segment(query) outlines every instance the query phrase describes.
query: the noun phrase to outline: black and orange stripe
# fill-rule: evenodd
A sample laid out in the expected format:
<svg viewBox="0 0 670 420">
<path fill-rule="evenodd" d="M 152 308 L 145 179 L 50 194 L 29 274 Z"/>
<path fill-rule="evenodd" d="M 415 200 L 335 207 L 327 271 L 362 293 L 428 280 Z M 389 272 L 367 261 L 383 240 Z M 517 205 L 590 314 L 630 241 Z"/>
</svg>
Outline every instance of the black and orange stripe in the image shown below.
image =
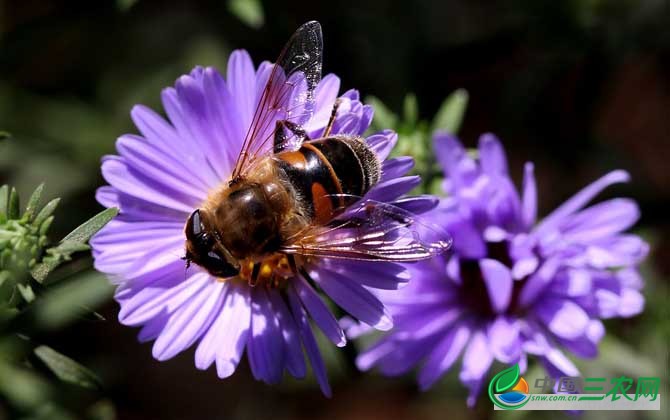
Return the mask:
<svg viewBox="0 0 670 420">
<path fill-rule="evenodd" d="M 304 143 L 299 150 L 279 153 L 275 157 L 279 167 L 302 200 L 308 205 L 309 216 L 319 223 L 325 224 L 335 215 L 336 209 L 342 208 L 348 204 L 341 195 L 363 196 L 379 179 L 379 164 L 375 155 L 360 138 L 347 136 L 336 136 Z"/>
</svg>

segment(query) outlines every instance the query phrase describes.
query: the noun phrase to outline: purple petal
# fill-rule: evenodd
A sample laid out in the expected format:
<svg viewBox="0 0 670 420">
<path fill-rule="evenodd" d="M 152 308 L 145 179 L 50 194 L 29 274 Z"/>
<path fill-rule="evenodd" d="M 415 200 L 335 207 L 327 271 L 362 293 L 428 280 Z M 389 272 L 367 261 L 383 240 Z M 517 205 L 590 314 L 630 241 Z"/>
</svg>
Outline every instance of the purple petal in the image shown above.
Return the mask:
<svg viewBox="0 0 670 420">
<path fill-rule="evenodd" d="M 299 334 L 296 323 L 280 293 L 274 289 L 268 292 L 274 311 L 276 315 L 283 334 L 286 356 L 286 367 L 290 374 L 298 378 L 303 378 L 306 374 L 306 368 L 301 345 L 299 339 Z"/>
<path fill-rule="evenodd" d="M 376 154 L 380 161 L 384 161 L 388 156 L 395 145 L 397 141 L 397 134 L 390 130 L 385 130 L 381 132 L 370 136 L 366 140 L 367 144 Z"/>
<path fill-rule="evenodd" d="M 501 313 L 505 311 L 509 305 L 511 298 L 513 280 L 509 268 L 495 259 L 481 259 L 479 264 L 493 310 L 497 313 Z"/>
<path fill-rule="evenodd" d="M 470 390 L 467 401 L 468 407 L 473 407 L 483 384 L 483 380 L 493 361 L 493 356 L 489 348 L 488 340 L 483 332 L 477 330 L 473 335 L 464 353 L 463 359 L 463 363 L 459 378 Z"/>
<path fill-rule="evenodd" d="M 278 324 L 278 320 L 273 311 L 266 290 L 254 287 L 251 291 L 251 334 L 248 339 L 247 348 L 247 355 L 253 376 L 258 380 L 261 380 L 269 384 L 275 384 L 280 382 L 284 368 L 286 357 L 282 333 Z"/>
<path fill-rule="evenodd" d="M 237 285 L 232 282 L 225 282 L 224 287 L 225 296 L 220 312 L 199 344 L 195 356 L 197 369 L 206 369 L 216 360 L 217 373 L 220 378 L 226 378 L 233 374 L 241 358 L 248 339 L 248 335 L 250 324 L 250 296 L 246 285 Z"/>
<path fill-rule="evenodd" d="M 249 127 L 251 123 L 252 117 L 256 106 L 257 100 L 251 93 L 256 91 L 256 72 L 249 54 L 243 50 L 235 50 L 230 56 L 228 60 L 227 73 L 227 84 L 234 102 L 234 107 L 227 109 L 234 109 L 240 122 L 243 127 Z"/>
<path fill-rule="evenodd" d="M 456 137 L 446 132 L 436 132 L 433 137 L 433 147 L 437 159 L 443 169 L 448 180 L 454 189 L 458 189 L 465 185 L 465 181 L 472 180 L 479 172 L 479 168 L 475 161 L 469 157 L 464 147 Z"/>
<path fill-rule="evenodd" d="M 129 268 L 131 264 L 144 255 L 148 250 L 167 243 L 172 243 L 177 247 L 183 243 L 183 223 L 173 222 L 134 222 L 130 223 L 115 219 L 110 222 L 91 239 L 90 243 L 94 250 L 95 259 L 94 263 L 97 270 L 107 273 L 120 274 Z"/>
<path fill-rule="evenodd" d="M 502 362 L 507 364 L 516 362 L 520 357 L 522 349 L 522 344 L 520 338 L 520 328 L 517 321 L 504 316 L 499 316 L 489 325 L 487 333 L 489 340 L 489 346 L 495 358 Z"/>
<path fill-rule="evenodd" d="M 592 281 L 590 273 L 586 270 L 574 269 L 568 269 L 558 273 L 551 285 L 551 290 L 558 295 L 574 297 L 575 296 L 583 296 L 592 292 Z"/>
<path fill-rule="evenodd" d="M 162 313 L 153 318 L 144 324 L 137 337 L 139 342 L 143 343 L 148 342 L 154 340 L 158 337 L 165 327 L 170 319 L 171 314 L 166 313 Z"/>
<path fill-rule="evenodd" d="M 388 330 L 394 325 L 390 314 L 381 302 L 372 294 L 362 286 L 351 279 L 334 272 L 325 270 L 320 270 L 313 273 L 313 278 L 326 293 L 330 297 L 341 307 L 354 317 L 372 326 L 377 329 L 384 331 Z"/>
<path fill-rule="evenodd" d="M 478 259 L 487 256 L 487 247 L 480 232 L 470 219 L 465 218 L 458 214 L 447 211 L 445 212 L 438 208 L 435 214 L 439 216 L 440 223 L 453 237 L 454 250 L 463 258 L 470 259 Z"/>
<path fill-rule="evenodd" d="M 154 111 L 142 105 L 136 105 L 131 112 L 131 116 L 135 124 L 149 144 L 158 149 L 162 150 L 165 154 L 170 156 L 175 160 L 181 161 L 185 166 L 188 165 L 190 176 L 200 181 L 209 187 L 215 187 L 220 180 L 218 176 L 206 162 L 206 158 L 198 148 L 193 147 L 182 137 L 178 134 L 176 130 Z M 192 169 L 197 167 L 197 171 Z"/>
<path fill-rule="evenodd" d="M 381 373 L 386 376 L 395 376 L 402 375 L 408 372 L 423 358 L 428 354 L 440 337 L 436 336 L 432 336 L 425 339 L 414 341 L 402 341 L 395 343 L 393 350 L 384 357 L 380 359 L 377 364 Z"/>
<path fill-rule="evenodd" d="M 631 317 L 638 314 L 642 312 L 644 308 L 644 297 L 636 290 L 627 288 L 622 290 L 619 305 L 619 316 L 624 317 Z"/>
<path fill-rule="evenodd" d="M 334 271 L 359 283 L 362 285 L 377 289 L 394 290 L 398 288 L 409 281 L 410 277 L 409 271 L 403 265 L 389 262 L 377 262 L 372 264 L 366 261 L 349 260 L 345 262 L 341 261 L 337 261 L 337 266 L 329 267 L 329 271 Z"/>
<path fill-rule="evenodd" d="M 387 336 L 379 340 L 373 345 L 357 356 L 356 365 L 359 370 L 364 371 L 368 370 L 380 360 L 391 353 L 397 348 L 396 343 Z"/>
<path fill-rule="evenodd" d="M 403 156 L 399 157 L 385 160 L 382 164 L 382 175 L 381 180 L 384 181 L 403 176 L 408 172 L 414 167 L 414 158 L 407 156 Z"/>
<path fill-rule="evenodd" d="M 567 299 L 551 298 L 544 299 L 535 306 L 535 311 L 541 321 L 545 323 L 551 332 L 562 338 L 569 339 L 573 339 L 578 337 L 583 334 L 589 323 L 589 318 L 586 312 L 577 304 Z"/>
<path fill-rule="evenodd" d="M 488 133 L 481 136 L 479 140 L 479 159 L 483 172 L 495 176 L 505 175 L 508 173 L 507 162 L 504 149 L 497 138 L 492 134 Z"/>
<path fill-rule="evenodd" d="M 640 214 L 638 206 L 633 200 L 618 198 L 606 201 L 592 206 L 580 212 L 569 219 L 561 227 L 563 234 L 563 240 L 570 241 L 589 241 L 598 238 L 605 238 L 621 232 L 632 226 L 639 218 Z"/>
<path fill-rule="evenodd" d="M 194 178 L 192 172 L 189 168 L 182 164 L 182 161 L 165 154 L 159 149 L 152 146 L 141 137 L 130 135 L 120 136 L 116 143 L 117 150 L 128 165 L 138 171 L 142 172 L 148 177 L 157 182 L 165 183 L 183 191 L 192 191 L 192 195 L 196 198 L 202 200 L 207 196 L 208 190 L 208 186 Z"/>
<path fill-rule="evenodd" d="M 550 258 L 533 274 L 527 280 L 521 291 L 519 301 L 522 307 L 528 306 L 543 292 L 553 279 L 560 263 L 559 258 Z"/>
<path fill-rule="evenodd" d="M 419 372 L 418 380 L 420 389 L 425 390 L 431 386 L 451 367 L 458 357 L 465 346 L 470 336 L 470 330 L 464 325 L 460 325 L 448 331 L 445 336 L 430 353 L 426 362 Z"/>
<path fill-rule="evenodd" d="M 153 357 L 160 361 L 168 360 L 180 352 L 189 347 L 208 329 L 222 305 L 223 286 L 212 280 L 209 286 L 202 289 L 172 315 L 153 345 Z"/>
<path fill-rule="evenodd" d="M 547 232 L 554 229 L 568 217 L 583 207 L 604 189 L 613 184 L 629 181 L 630 177 L 626 171 L 621 170 L 617 170 L 609 173 L 592 183 L 580 191 L 541 221 L 533 232 L 533 236 L 542 236 Z"/>
<path fill-rule="evenodd" d="M 204 288 L 207 288 L 211 280 L 209 276 L 203 273 L 198 273 L 183 281 L 177 277 L 167 277 L 148 286 L 141 288 L 138 292 L 128 299 L 122 302 L 119 314 L 119 321 L 125 325 L 139 325 L 144 323 L 161 313 L 174 313 L 178 308 L 197 294 Z"/>
<path fill-rule="evenodd" d="M 177 191 L 167 184 L 165 184 L 166 180 L 154 181 L 144 177 L 139 173 L 130 169 L 123 159 L 116 156 L 108 156 L 104 161 L 102 165 L 102 170 L 103 176 L 107 182 L 123 193 L 145 200 L 157 205 L 162 206 L 188 214 L 197 206 L 198 200 L 193 197 Z"/>
<path fill-rule="evenodd" d="M 544 359 L 540 359 L 545 363 L 545 367 L 553 378 L 558 378 L 564 376 L 579 376 L 579 371 L 575 365 L 559 350 L 555 348 L 551 348 L 545 355 Z"/>
<path fill-rule="evenodd" d="M 324 76 L 316 88 L 314 93 L 314 97 L 316 109 L 311 119 L 304 125 L 304 129 L 315 138 L 321 137 L 331 115 L 333 106 L 338 94 L 340 87 L 340 80 L 335 74 L 329 74 Z M 343 112 L 338 109 L 338 116 Z"/>
<path fill-rule="evenodd" d="M 344 333 L 337 321 L 321 298 L 317 294 L 302 276 L 296 276 L 291 283 L 293 289 L 317 325 L 328 339 L 332 341 L 337 347 L 343 347 L 346 343 L 346 338 Z"/>
<path fill-rule="evenodd" d="M 227 159 L 222 146 L 224 142 L 221 137 L 222 133 L 217 120 L 212 117 L 212 106 L 208 104 L 207 92 L 202 88 L 204 80 L 200 78 L 196 79 L 190 76 L 182 76 L 177 80 L 175 87 L 183 120 L 194 144 L 197 144 L 204 154 L 209 165 L 221 180 L 226 179 L 232 171 L 233 161 Z M 214 101 L 218 101 L 217 97 Z"/>
<path fill-rule="evenodd" d="M 405 194 L 420 184 L 421 180 L 419 176 L 405 176 L 381 182 L 374 186 L 364 197 L 368 199 L 383 202 L 389 202 Z"/>
<path fill-rule="evenodd" d="M 522 220 L 525 228 L 530 230 L 537 218 L 537 188 L 534 173 L 534 166 L 532 162 L 527 162 L 524 167 L 523 189 L 522 194 Z"/>
<path fill-rule="evenodd" d="M 404 340 L 413 340 L 415 341 L 422 340 L 436 334 L 440 334 L 463 316 L 463 310 L 459 307 L 453 307 L 446 309 L 440 307 L 434 310 L 424 309 L 419 312 L 417 307 L 416 313 L 399 318 L 396 323 L 397 328 L 393 335 L 399 339 Z"/>
<path fill-rule="evenodd" d="M 307 316 L 298 296 L 293 289 L 288 289 L 288 296 L 292 314 L 298 326 L 299 333 L 308 358 L 312 366 L 312 369 L 323 393 L 327 397 L 331 397 L 332 393 L 328 380 L 325 366 L 322 357 L 308 321 Z"/>
<path fill-rule="evenodd" d="M 418 196 L 414 196 L 406 197 L 396 200 L 394 200 L 392 204 L 404 210 L 414 214 L 420 214 L 424 213 L 433 209 L 438 205 L 439 201 L 437 197 L 430 195 L 420 195 Z"/>
</svg>

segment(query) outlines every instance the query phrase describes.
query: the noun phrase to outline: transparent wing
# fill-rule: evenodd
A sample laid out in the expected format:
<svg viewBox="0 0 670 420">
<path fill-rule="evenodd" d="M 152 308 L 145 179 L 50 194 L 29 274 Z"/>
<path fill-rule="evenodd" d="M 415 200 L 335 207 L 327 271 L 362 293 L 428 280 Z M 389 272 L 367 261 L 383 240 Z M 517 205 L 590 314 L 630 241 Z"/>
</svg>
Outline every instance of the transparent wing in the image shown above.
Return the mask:
<svg viewBox="0 0 670 420">
<path fill-rule="evenodd" d="M 408 262 L 430 258 L 443 253 L 449 249 L 452 242 L 450 236 L 443 230 L 418 216 L 390 204 L 371 200 L 361 199 L 346 209 L 325 226 L 312 226 L 290 238 L 289 243 L 281 250 L 286 253 L 309 256 L 363 260 L 378 260 Z"/>
<path fill-rule="evenodd" d="M 314 112 L 314 90 L 321 79 L 323 45 L 321 27 L 318 22 L 312 21 L 302 25 L 292 36 L 284 48 L 273 66 L 263 90 L 232 174 L 233 180 L 246 172 L 256 158 L 264 155 L 271 150 L 276 121 L 285 120 L 300 126 L 307 122 Z M 286 142 L 295 141 L 289 137 Z"/>
</svg>

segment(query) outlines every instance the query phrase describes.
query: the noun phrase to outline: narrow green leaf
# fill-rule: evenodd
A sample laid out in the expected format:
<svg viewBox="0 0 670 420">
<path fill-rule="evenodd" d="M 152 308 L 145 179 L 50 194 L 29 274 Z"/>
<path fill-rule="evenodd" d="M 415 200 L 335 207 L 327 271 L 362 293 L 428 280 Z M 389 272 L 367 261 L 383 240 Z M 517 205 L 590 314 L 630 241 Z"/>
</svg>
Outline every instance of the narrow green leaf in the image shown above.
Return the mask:
<svg viewBox="0 0 670 420">
<path fill-rule="evenodd" d="M 440 130 L 445 130 L 450 133 L 456 134 L 460 128 L 467 107 L 469 96 L 466 90 L 462 89 L 458 89 L 448 96 L 442 104 L 437 113 L 433 121 L 433 126 L 431 131 Z"/>
<path fill-rule="evenodd" d="M 7 213 L 8 219 L 18 219 L 20 215 L 20 206 L 18 193 L 13 186 L 9 195 L 9 200 L 7 208 Z"/>
<path fill-rule="evenodd" d="M 14 405 L 24 410 L 31 410 L 50 399 L 54 396 L 54 389 L 50 386 L 48 382 L 31 370 L 16 367 L 0 358 L 0 394 Z"/>
<path fill-rule="evenodd" d="M 416 96 L 412 93 L 408 93 L 405 97 L 403 105 L 403 112 L 404 122 L 410 127 L 414 127 L 418 119 L 418 104 Z"/>
<path fill-rule="evenodd" d="M 98 389 L 101 387 L 100 382 L 96 375 L 90 370 L 72 359 L 60 353 L 45 345 L 41 345 L 34 349 L 35 354 L 58 378 L 64 382 L 87 388 Z"/>
<path fill-rule="evenodd" d="M 45 330 L 54 330 L 67 324 L 73 320 L 89 313 L 112 296 L 113 288 L 103 275 L 94 271 L 87 271 L 62 284 L 60 283 L 50 287 L 31 307 L 34 312 L 34 317 L 36 325 Z"/>
<path fill-rule="evenodd" d="M 7 220 L 7 213 L 8 197 L 9 189 L 8 185 L 2 185 L 0 188 L 0 223 L 5 223 Z"/>
<path fill-rule="evenodd" d="M 11 133 L 10 133 L 6 131 L 0 131 L 0 141 L 9 139 L 12 137 Z"/>
<path fill-rule="evenodd" d="M 72 254 L 77 252 L 86 251 L 90 249 L 90 245 L 73 242 L 65 242 L 52 249 L 52 253 L 57 254 L 62 254 L 66 257 L 68 257 Z"/>
<path fill-rule="evenodd" d="M 368 96 L 364 101 L 373 107 L 374 113 L 373 123 L 378 130 L 385 129 L 395 129 L 397 122 L 398 118 L 381 100 L 376 97 L 372 96 Z"/>
<path fill-rule="evenodd" d="M 47 218 L 51 216 L 57 207 L 60 201 L 60 198 L 55 198 L 46 204 L 39 212 L 33 221 L 33 226 L 40 226 Z"/>
<path fill-rule="evenodd" d="M 28 303 L 30 303 L 35 299 L 35 295 L 33 290 L 31 286 L 27 284 L 23 284 L 19 283 L 18 285 L 17 283 L 17 288 L 19 291 L 24 300 Z"/>
<path fill-rule="evenodd" d="M 64 238 L 60 241 L 62 245 L 68 242 L 72 242 L 82 244 L 86 243 L 88 240 L 118 214 L 118 208 L 108 208 L 99 213 L 78 227 Z"/>
<path fill-rule="evenodd" d="M 244 23 L 252 28 L 257 29 L 263 25 L 265 20 L 264 13 L 260 0 L 228 0 L 227 5 L 229 11 Z"/>
<path fill-rule="evenodd" d="M 29 199 L 23 218 L 27 221 L 31 221 L 36 212 L 39 205 L 40 198 L 44 188 L 44 182 L 36 188 Z"/>
</svg>

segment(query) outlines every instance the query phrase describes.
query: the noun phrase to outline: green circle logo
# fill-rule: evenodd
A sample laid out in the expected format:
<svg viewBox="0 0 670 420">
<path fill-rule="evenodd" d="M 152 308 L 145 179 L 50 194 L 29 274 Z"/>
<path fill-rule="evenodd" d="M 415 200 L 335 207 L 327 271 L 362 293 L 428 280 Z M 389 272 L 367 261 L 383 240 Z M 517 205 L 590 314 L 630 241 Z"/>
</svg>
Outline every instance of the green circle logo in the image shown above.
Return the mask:
<svg viewBox="0 0 670 420">
<path fill-rule="evenodd" d="M 488 391 L 489 397 L 494 404 L 499 407 L 506 410 L 513 410 L 524 406 L 530 400 L 528 384 L 520 374 L 520 370 L 517 363 L 509 368 L 504 370 L 493 377 L 489 384 Z"/>
</svg>

